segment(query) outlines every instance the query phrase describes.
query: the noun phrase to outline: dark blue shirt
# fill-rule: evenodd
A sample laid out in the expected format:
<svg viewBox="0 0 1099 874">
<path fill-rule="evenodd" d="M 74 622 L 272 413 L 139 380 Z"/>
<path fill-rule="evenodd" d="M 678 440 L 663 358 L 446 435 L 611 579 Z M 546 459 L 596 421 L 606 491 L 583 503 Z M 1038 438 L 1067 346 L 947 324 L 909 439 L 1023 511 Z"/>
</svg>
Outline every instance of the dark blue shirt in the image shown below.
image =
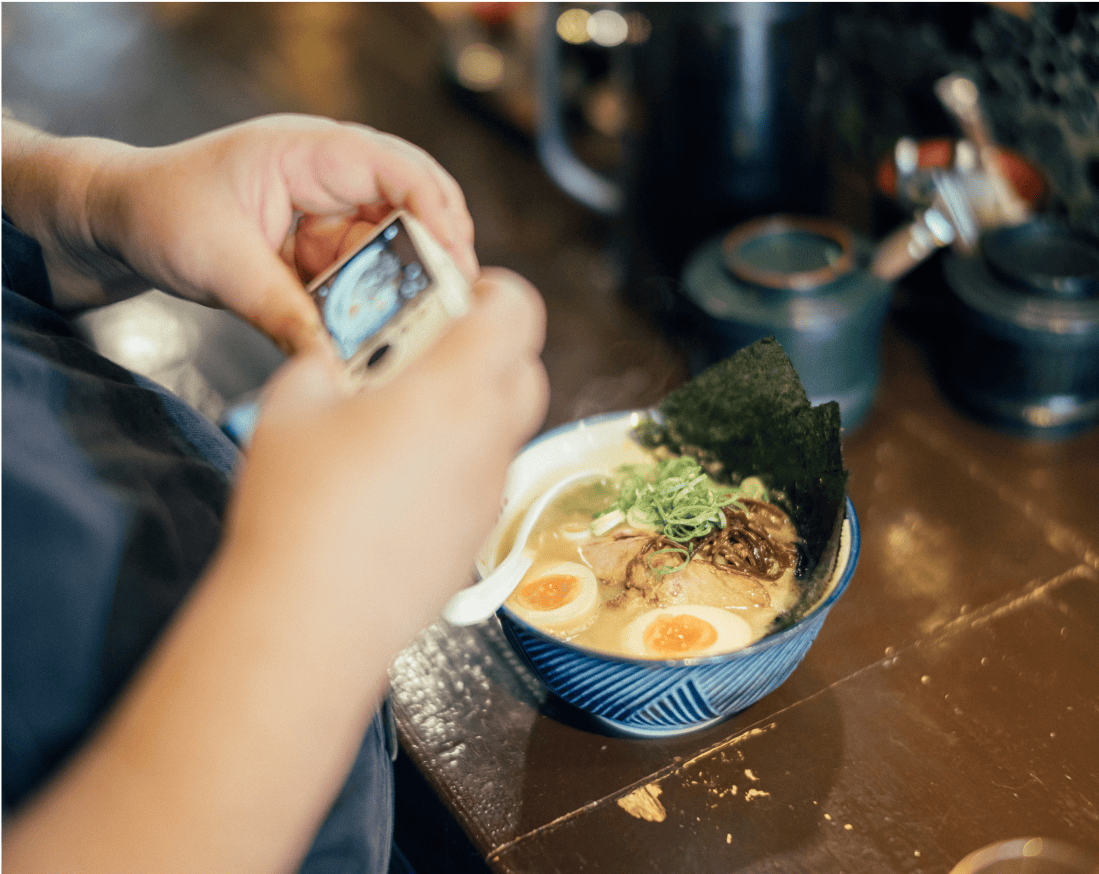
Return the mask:
<svg viewBox="0 0 1099 874">
<path fill-rule="evenodd" d="M 5 220 L 3 224 L 3 428 L 2 555 L 3 809 L 10 814 L 87 739 L 204 569 L 218 543 L 237 451 L 216 427 L 170 392 L 96 354 L 53 309 L 49 281 L 38 245 Z M 392 832 L 392 773 L 380 719 L 375 720 L 350 777 L 301 870 L 309 874 L 386 871 Z"/>
</svg>

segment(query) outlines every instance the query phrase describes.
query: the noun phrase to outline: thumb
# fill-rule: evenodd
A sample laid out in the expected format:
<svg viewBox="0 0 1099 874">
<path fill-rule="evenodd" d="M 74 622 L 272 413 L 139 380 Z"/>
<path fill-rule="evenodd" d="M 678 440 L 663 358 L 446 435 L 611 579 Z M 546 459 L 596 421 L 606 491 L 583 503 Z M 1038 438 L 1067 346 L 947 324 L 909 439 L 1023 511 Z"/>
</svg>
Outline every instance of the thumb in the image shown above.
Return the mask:
<svg viewBox="0 0 1099 874">
<path fill-rule="evenodd" d="M 234 234 L 220 234 L 213 243 L 213 257 L 208 259 L 212 272 L 205 284 L 222 306 L 228 307 L 274 341 L 284 353 L 291 355 L 330 346 L 330 339 L 323 326 L 318 310 L 292 269 L 271 248 L 262 235 L 250 228 Z"/>
</svg>

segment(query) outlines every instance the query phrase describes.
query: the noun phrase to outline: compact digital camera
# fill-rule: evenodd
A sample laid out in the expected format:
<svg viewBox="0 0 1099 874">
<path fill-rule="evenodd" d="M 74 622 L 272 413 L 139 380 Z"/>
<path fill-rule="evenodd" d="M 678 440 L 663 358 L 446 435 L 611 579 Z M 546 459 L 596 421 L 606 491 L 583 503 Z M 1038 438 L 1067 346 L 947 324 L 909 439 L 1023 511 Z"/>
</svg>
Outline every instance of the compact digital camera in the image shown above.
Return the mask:
<svg viewBox="0 0 1099 874">
<path fill-rule="evenodd" d="M 307 288 L 315 303 L 341 357 L 346 360 L 353 379 L 365 387 L 386 384 L 440 336 L 451 321 L 465 313 L 469 305 L 469 285 L 448 254 L 420 222 L 404 211 L 393 212 L 378 226 L 368 240 L 316 278 Z"/>
<path fill-rule="evenodd" d="M 389 214 L 362 243 L 313 280 L 306 289 L 315 303 L 341 357 L 346 361 L 353 380 L 362 388 L 378 387 L 390 381 L 443 333 L 451 321 L 467 312 L 470 298 L 469 283 L 440 244 L 416 218 L 401 209 Z M 231 406 L 221 421 L 222 428 L 238 445 L 246 446 L 256 425 L 260 406 L 258 398 L 253 396 Z"/>
</svg>

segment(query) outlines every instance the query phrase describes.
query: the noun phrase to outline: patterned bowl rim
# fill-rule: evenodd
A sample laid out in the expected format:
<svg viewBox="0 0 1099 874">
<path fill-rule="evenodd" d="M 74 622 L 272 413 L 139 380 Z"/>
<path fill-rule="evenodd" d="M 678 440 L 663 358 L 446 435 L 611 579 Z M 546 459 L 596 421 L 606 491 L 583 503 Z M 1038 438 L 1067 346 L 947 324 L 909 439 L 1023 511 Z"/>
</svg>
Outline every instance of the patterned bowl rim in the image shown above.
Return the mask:
<svg viewBox="0 0 1099 874">
<path fill-rule="evenodd" d="M 842 524 L 840 545 L 833 577 L 835 581 L 826 597 L 796 622 L 743 648 L 703 657 L 688 659 L 653 659 L 624 656 L 593 649 L 562 640 L 541 630 L 522 619 L 505 604 L 500 607 L 497 613 L 529 634 L 551 644 L 589 658 L 606 662 L 666 668 L 693 667 L 749 658 L 800 634 L 808 622 L 827 613 L 844 592 L 854 574 L 861 545 L 861 537 L 857 516 L 849 495 L 845 500 L 845 514 Z M 580 428 L 598 425 L 620 418 L 627 421 L 637 413 L 650 414 L 652 410 L 629 410 L 601 414 L 564 424 L 537 436 L 524 447 L 518 457 L 540 444 Z"/>
</svg>

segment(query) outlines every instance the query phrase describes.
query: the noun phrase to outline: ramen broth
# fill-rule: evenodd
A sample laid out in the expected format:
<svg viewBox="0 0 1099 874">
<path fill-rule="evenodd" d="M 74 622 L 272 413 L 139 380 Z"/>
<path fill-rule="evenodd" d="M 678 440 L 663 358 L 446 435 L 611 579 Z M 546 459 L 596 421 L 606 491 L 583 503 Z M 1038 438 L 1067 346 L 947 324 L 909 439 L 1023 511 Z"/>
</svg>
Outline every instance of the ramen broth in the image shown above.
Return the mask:
<svg viewBox="0 0 1099 874">
<path fill-rule="evenodd" d="M 681 554 L 657 549 L 667 543 L 653 544 L 654 531 L 626 525 L 601 536 L 592 533 L 593 518 L 610 508 L 618 496 L 618 483 L 610 478 L 569 489 L 542 515 L 527 544 L 535 562 L 506 604 L 520 617 L 549 634 L 581 646 L 610 654 L 646 658 L 685 658 L 738 649 L 767 635 L 777 617 L 795 605 L 800 594 L 795 580 L 797 531 L 781 509 L 761 500 L 743 500 L 743 519 L 754 537 L 787 564 L 772 564 L 768 573 L 741 572 L 722 558 L 700 559 L 701 549 L 678 569 L 658 576 L 654 569 L 684 562 Z M 500 542 L 496 558 L 507 554 L 522 512 L 518 514 Z M 741 508 L 729 507 L 730 518 Z"/>
</svg>

